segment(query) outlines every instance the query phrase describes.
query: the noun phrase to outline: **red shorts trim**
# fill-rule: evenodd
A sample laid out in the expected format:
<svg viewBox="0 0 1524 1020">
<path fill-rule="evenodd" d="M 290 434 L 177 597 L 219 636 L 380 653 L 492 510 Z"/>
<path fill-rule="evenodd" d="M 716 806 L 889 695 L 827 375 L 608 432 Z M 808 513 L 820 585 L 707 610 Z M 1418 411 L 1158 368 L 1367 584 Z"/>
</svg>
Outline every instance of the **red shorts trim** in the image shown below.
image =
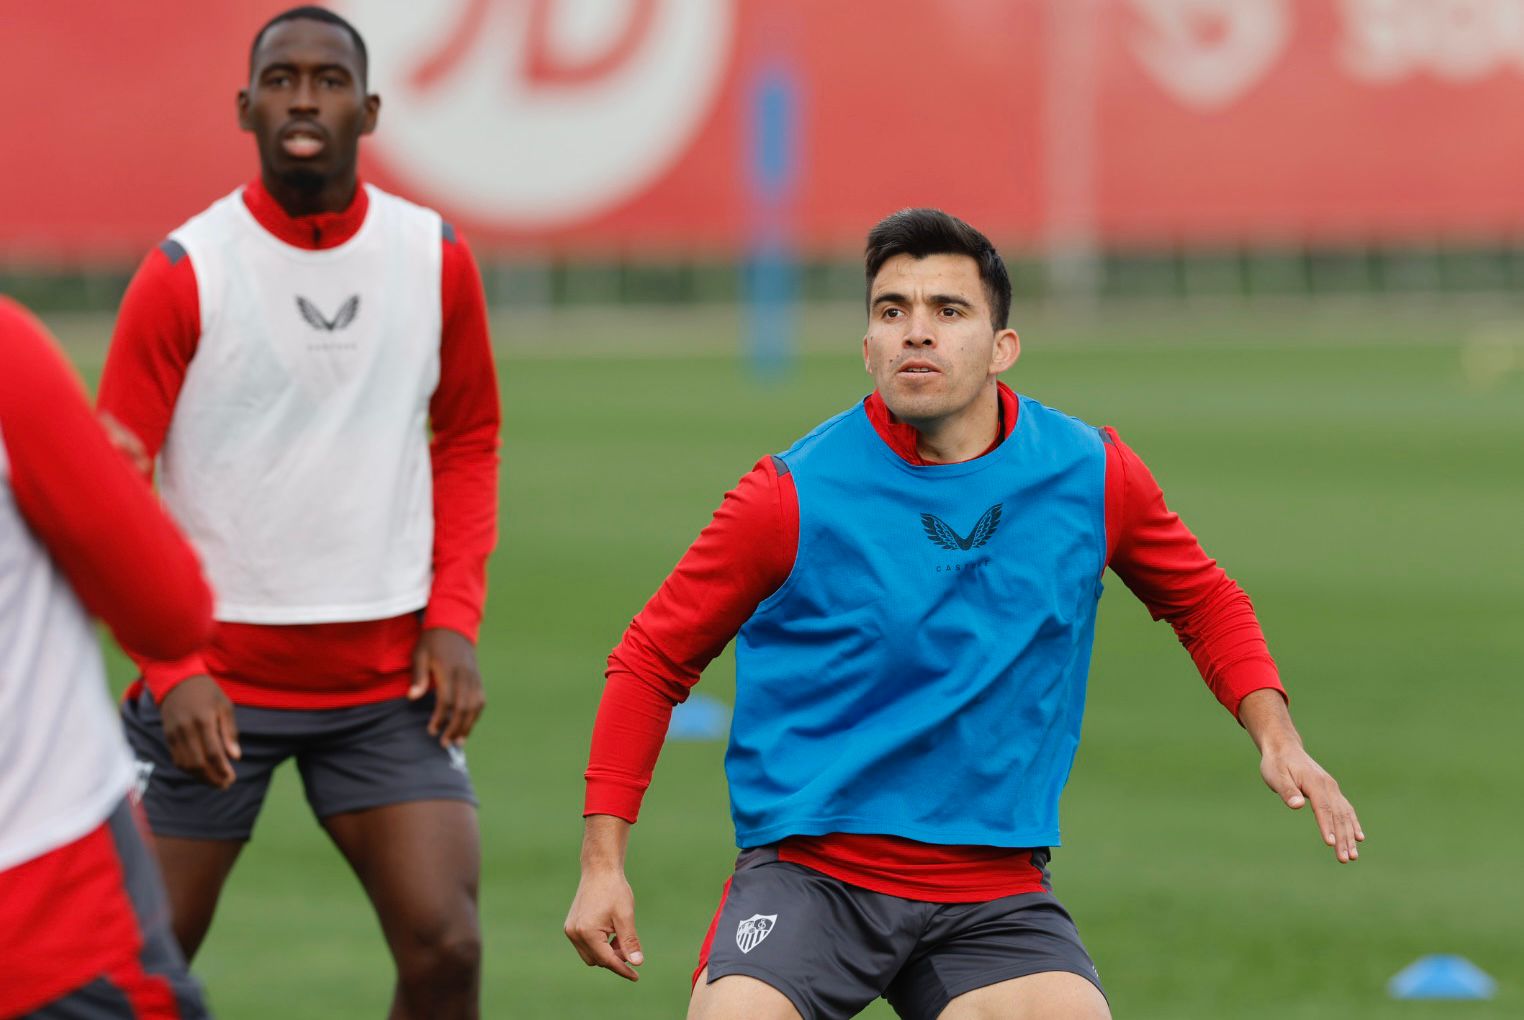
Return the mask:
<svg viewBox="0 0 1524 1020">
<path fill-rule="evenodd" d="M 720 901 L 700 949 L 698 964 L 692 975 L 690 986 L 695 988 L 700 976 L 707 965 L 719 921 L 729 895 L 732 879 L 727 879 L 722 890 Z"/>
</svg>

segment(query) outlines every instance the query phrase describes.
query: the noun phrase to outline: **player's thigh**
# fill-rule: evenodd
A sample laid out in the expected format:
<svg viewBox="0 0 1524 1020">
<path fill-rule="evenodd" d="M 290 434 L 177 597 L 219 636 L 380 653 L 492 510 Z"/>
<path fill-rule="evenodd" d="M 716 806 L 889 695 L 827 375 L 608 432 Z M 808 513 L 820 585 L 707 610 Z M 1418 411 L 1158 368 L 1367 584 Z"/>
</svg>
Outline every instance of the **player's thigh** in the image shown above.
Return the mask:
<svg viewBox="0 0 1524 1020">
<path fill-rule="evenodd" d="M 309 804 L 365 886 L 396 953 L 413 944 L 469 939 L 477 929 L 476 904 L 480 865 L 480 846 L 475 796 L 462 750 L 444 748 L 426 732 L 434 701 L 432 695 L 416 702 L 394 699 L 368 705 L 305 713 L 304 743 L 296 758 Z"/>
<path fill-rule="evenodd" d="M 1106 1000 L 1094 984 L 1079 975 L 1065 972 L 1043 972 L 1005 981 L 968 992 L 954 999 L 940 1015 L 939 1020 L 1109 1020 L 1111 1015 Z"/>
<path fill-rule="evenodd" d="M 244 845 L 243 841 L 193 839 L 153 836 L 154 849 L 163 877 L 175 937 L 186 957 L 194 957 L 208 930 L 224 885 Z"/>
<path fill-rule="evenodd" d="M 690 1001 L 687 1020 L 802 1020 L 799 1012 L 787 997 L 763 981 L 743 975 L 734 975 L 709 983 L 707 967 L 701 971 Z"/>
<path fill-rule="evenodd" d="M 479 940 L 477 904 L 481 854 L 475 805 L 456 800 L 423 800 L 330 815 L 321 822 L 359 878 L 377 912 L 385 934 L 396 955 L 447 948 L 469 954 Z"/>
<path fill-rule="evenodd" d="M 974 903 L 937 905 L 919 945 L 886 991 L 886 998 L 904 1020 L 945 1020 L 949 1018 L 1031 1016 L 1086 1017 L 1104 1014 L 1105 1000 L 1094 964 L 1069 914 L 1050 892 L 1034 892 Z M 1074 999 L 1090 1005 L 1077 1012 L 1065 1012 L 1057 1003 Z M 1020 1012 L 1022 1003 L 1035 997 L 1037 1004 L 1033 1013 Z M 1098 1003 L 1103 1012 L 1096 1014 L 1090 1008 Z"/>
</svg>

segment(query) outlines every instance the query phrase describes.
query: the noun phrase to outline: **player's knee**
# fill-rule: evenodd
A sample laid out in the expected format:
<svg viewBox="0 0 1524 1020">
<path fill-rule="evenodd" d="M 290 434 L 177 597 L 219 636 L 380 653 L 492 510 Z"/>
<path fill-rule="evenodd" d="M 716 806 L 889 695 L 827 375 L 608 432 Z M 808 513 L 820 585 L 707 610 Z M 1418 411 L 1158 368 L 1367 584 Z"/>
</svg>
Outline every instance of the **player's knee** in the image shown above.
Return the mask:
<svg viewBox="0 0 1524 1020">
<path fill-rule="evenodd" d="M 481 936 L 475 925 L 460 924 L 416 932 L 398 962 L 402 981 L 431 985 L 472 981 L 481 970 Z"/>
</svg>

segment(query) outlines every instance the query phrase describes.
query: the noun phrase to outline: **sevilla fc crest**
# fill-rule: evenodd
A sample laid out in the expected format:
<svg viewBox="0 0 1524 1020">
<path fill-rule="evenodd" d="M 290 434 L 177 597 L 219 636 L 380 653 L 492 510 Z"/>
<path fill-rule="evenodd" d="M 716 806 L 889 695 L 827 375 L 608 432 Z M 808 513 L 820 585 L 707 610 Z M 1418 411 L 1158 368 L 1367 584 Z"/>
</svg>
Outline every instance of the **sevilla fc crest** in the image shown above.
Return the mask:
<svg viewBox="0 0 1524 1020">
<path fill-rule="evenodd" d="M 737 946 L 744 954 L 748 953 L 763 941 L 774 928 L 778 915 L 763 915 L 757 914 L 740 922 L 737 929 L 736 938 Z"/>
</svg>

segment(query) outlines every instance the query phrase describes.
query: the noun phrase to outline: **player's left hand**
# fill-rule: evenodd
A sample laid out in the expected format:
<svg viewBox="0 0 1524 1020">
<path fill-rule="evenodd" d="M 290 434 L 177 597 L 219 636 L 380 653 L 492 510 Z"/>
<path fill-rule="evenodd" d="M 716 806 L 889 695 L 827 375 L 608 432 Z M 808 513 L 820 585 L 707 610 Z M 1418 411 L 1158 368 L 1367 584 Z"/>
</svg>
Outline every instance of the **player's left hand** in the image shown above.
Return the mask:
<svg viewBox="0 0 1524 1020">
<path fill-rule="evenodd" d="M 1334 849 L 1337 858 L 1342 864 L 1358 860 L 1358 844 L 1365 836 L 1352 805 L 1340 790 L 1337 782 L 1298 744 L 1282 747 L 1266 747 L 1262 755 L 1260 770 L 1265 783 L 1281 797 L 1288 807 L 1298 810 L 1310 801 L 1324 842 Z"/>
<path fill-rule="evenodd" d="M 445 628 L 431 628 L 423 631 L 414 655 L 413 683 L 408 692 L 409 701 L 421 699 L 432 686 L 437 692 L 436 704 L 428 726 L 428 734 L 439 737 L 442 747 L 462 746 L 485 708 L 485 697 L 474 646 L 468 638 L 456 631 Z"/>
</svg>

